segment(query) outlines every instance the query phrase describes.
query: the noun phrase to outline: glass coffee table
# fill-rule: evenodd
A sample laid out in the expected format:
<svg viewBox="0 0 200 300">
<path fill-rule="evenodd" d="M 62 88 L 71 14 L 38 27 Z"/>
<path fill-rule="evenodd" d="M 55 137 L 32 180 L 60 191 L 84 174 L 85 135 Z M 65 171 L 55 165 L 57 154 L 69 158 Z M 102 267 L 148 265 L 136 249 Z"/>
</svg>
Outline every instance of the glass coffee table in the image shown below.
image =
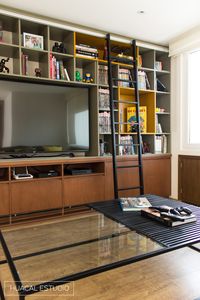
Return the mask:
<svg viewBox="0 0 200 300">
<path fill-rule="evenodd" d="M 99 213 L 93 212 L 82 215 L 47 221 L 26 225 L 17 225 L 13 228 L 1 229 L 1 241 L 2 245 L 1 254 L 1 282 L 5 298 L 14 294 L 19 299 L 29 299 L 30 296 L 38 293 L 47 295 L 50 293 L 57 292 L 56 287 L 68 285 L 68 290 L 62 291 L 61 292 L 73 293 L 73 282 L 78 279 L 92 275 L 148 257 L 157 253 L 162 252 L 163 246 L 148 238 L 133 231 L 123 225 L 112 220 Z"/>
</svg>

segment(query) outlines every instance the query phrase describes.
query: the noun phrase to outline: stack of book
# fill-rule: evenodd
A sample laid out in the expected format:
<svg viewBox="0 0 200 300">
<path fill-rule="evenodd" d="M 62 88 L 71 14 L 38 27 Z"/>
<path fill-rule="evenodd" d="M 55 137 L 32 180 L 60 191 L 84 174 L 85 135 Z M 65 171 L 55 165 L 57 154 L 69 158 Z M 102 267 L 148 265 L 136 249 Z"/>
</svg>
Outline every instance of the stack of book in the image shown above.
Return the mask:
<svg viewBox="0 0 200 300">
<path fill-rule="evenodd" d="M 62 60 L 57 60 L 55 56 L 52 55 L 52 53 L 50 53 L 50 77 L 51 79 L 64 80 L 70 81 L 70 78 L 67 69 L 65 68 Z"/>
<path fill-rule="evenodd" d="M 102 65 L 98 65 L 98 79 L 99 85 L 108 85 L 108 66 Z"/>
<path fill-rule="evenodd" d="M 128 135 L 124 136 L 120 136 L 120 142 L 119 151 L 119 155 L 131 155 L 135 154 L 134 151 L 133 141 L 132 136 Z"/>
<path fill-rule="evenodd" d="M 131 76 L 131 74 L 129 69 L 120 68 L 119 71 L 119 79 L 128 80 L 130 80 Z M 130 87 L 130 83 L 125 81 L 119 81 L 118 84 L 118 86 L 123 87 Z"/>
<path fill-rule="evenodd" d="M 76 54 L 78 54 L 78 55 L 83 57 L 98 58 L 98 52 L 97 48 L 89 46 L 90 45 L 82 44 L 78 44 L 80 45 L 76 45 Z"/>
<path fill-rule="evenodd" d="M 99 109 L 102 110 L 110 110 L 109 92 L 109 90 L 107 89 L 99 88 Z"/>
<path fill-rule="evenodd" d="M 107 111 L 103 112 L 99 112 L 99 133 L 102 134 L 111 133 L 111 127 L 110 112 L 106 112 Z"/>
<path fill-rule="evenodd" d="M 22 75 L 29 75 L 28 72 L 28 55 L 26 55 L 22 53 L 21 57 L 22 67 Z"/>
<path fill-rule="evenodd" d="M 158 153 L 163 153 L 163 154 L 167 153 L 167 139 L 166 135 L 159 135 L 155 137 L 155 153 L 160 154 Z"/>
</svg>

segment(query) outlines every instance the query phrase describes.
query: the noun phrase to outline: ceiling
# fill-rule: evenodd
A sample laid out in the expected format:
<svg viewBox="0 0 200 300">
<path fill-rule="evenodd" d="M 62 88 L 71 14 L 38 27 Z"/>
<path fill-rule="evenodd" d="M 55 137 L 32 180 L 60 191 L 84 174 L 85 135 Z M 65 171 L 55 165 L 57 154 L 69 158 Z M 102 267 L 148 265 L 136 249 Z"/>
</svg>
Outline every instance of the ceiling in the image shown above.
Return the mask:
<svg viewBox="0 0 200 300">
<path fill-rule="evenodd" d="M 63 20 L 90 27 L 112 33 L 120 34 L 124 36 L 130 37 L 158 44 L 167 45 L 170 40 L 174 39 L 179 35 L 199 25 L 200 25 L 200 0 L 145 0 L 103 0 L 61 0 L 57 1 L 53 0 L 0 0 L 0 4 L 30 12 Z M 137 12 L 143 10 L 143 15 Z"/>
</svg>

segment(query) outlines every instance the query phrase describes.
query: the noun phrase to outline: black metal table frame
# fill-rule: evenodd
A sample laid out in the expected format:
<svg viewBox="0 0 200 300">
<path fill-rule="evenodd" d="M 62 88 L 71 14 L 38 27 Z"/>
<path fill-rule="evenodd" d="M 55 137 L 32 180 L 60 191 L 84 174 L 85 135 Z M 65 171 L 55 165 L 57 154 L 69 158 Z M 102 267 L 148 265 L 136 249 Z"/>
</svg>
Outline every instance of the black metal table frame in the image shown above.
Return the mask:
<svg viewBox="0 0 200 300">
<path fill-rule="evenodd" d="M 28 254 L 14 257 L 11 255 L 3 235 L 0 231 L 0 239 L 1 243 L 6 259 L 1 261 L 0 260 L 0 264 L 8 263 L 11 272 L 19 295 L 19 300 L 25 300 L 25 297 L 29 295 L 44 291 L 49 287 L 49 289 L 57 286 L 77 280 L 100 273 L 106 271 L 129 264 L 153 257 L 162 254 L 175 250 L 179 249 L 185 246 L 190 246 L 196 243 L 200 242 L 200 235 L 198 240 L 196 239 L 193 241 L 181 243 L 180 245 L 168 247 L 162 245 L 163 248 L 144 254 L 143 254 L 126 259 L 91 269 L 66 276 L 47 282 L 42 283 L 34 286 L 28 287 L 24 287 L 21 280 L 16 268 L 15 261 L 22 259 L 39 255 L 73 247 L 105 239 L 109 238 L 113 238 L 120 235 L 128 233 L 124 232 L 98 238 L 66 245 L 59 247 L 49 249 Z M 193 249 L 198 251 L 197 248 Z M 115 221 L 119 223 L 116 219 Z"/>
</svg>

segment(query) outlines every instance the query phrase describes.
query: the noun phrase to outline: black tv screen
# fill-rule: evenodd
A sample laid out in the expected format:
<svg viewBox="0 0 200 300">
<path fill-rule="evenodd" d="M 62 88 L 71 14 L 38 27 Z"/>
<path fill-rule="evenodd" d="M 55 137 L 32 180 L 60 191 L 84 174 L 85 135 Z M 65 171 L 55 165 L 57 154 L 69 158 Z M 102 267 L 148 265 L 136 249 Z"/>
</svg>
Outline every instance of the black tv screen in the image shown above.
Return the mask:
<svg viewBox="0 0 200 300">
<path fill-rule="evenodd" d="M 89 150 L 89 100 L 87 88 L 77 88 L 17 82 L 0 81 L 0 153 L 48 153 L 56 152 L 58 153 Z"/>
</svg>

